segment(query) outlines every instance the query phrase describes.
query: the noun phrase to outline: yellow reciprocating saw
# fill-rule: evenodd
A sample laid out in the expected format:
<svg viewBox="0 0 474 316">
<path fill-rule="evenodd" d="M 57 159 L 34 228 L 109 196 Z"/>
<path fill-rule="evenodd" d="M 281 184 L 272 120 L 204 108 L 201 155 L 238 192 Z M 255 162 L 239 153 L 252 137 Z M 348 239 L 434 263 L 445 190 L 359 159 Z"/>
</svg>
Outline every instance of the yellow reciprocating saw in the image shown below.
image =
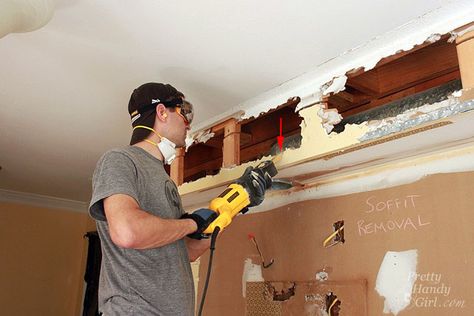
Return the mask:
<svg viewBox="0 0 474 316">
<path fill-rule="evenodd" d="M 273 186 L 273 177 L 278 173 L 273 161 L 266 161 L 261 163 L 256 167 L 248 167 L 242 176 L 233 183 L 228 186 L 219 196 L 210 202 L 209 209 L 217 214 L 217 216 L 200 236 L 202 238 L 206 238 L 211 237 L 210 248 L 210 254 L 207 274 L 198 315 L 201 316 L 208 286 L 217 234 L 230 224 L 235 216 L 240 213 L 245 213 L 249 207 L 256 206 L 263 202 L 265 191 Z"/>
<path fill-rule="evenodd" d="M 211 223 L 203 233 L 204 236 L 209 236 L 217 226 L 221 231 L 230 224 L 232 220 L 237 214 L 247 212 L 249 207 L 258 205 L 264 200 L 265 191 L 272 187 L 272 179 L 278 172 L 273 162 L 270 160 L 261 163 L 256 167 L 248 167 L 242 176 L 233 183 L 228 186 L 219 196 L 210 202 L 209 209 L 217 213 L 218 217 Z"/>
</svg>

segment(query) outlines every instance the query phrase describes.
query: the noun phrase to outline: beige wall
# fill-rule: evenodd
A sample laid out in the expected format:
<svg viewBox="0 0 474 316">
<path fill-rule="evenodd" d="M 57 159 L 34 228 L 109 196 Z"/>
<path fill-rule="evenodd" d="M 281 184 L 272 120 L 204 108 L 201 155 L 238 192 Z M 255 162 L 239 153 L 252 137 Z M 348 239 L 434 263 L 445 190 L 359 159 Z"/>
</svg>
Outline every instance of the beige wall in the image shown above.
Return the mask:
<svg viewBox="0 0 474 316">
<path fill-rule="evenodd" d="M 50 316 L 59 315 L 79 315 L 81 310 L 83 290 L 83 278 L 87 253 L 87 239 L 82 237 L 87 231 L 95 230 L 95 225 L 86 213 L 44 208 L 0 202 L 0 269 L 1 273 L 0 292 L 1 315 L 46 315 Z"/>
<path fill-rule="evenodd" d="M 290 204 L 267 212 L 251 213 L 235 218 L 232 224 L 218 239 L 204 311 L 205 316 L 236 316 L 245 315 L 246 303 L 275 303 L 261 290 L 257 296 L 243 297 L 245 259 L 251 259 L 254 264 L 261 264 L 256 248 L 248 238 L 248 233 L 253 233 L 267 262 L 272 258 L 276 261 L 261 273 L 265 281 L 296 283 L 296 295 L 281 305 L 300 303 L 299 307 L 293 304 L 292 315 L 319 315 L 316 311 L 325 307 L 325 302 L 314 299 L 321 295 L 317 287 L 312 288 L 305 283 L 314 282 L 323 287 L 323 295 L 332 290 L 341 301 L 341 316 L 383 316 L 384 298 L 375 290 L 377 275 L 384 257 L 388 251 L 400 252 L 416 249 L 418 263 L 415 271 L 421 276 L 415 283 L 409 306 L 399 314 L 405 316 L 417 316 L 474 315 L 473 295 L 474 289 L 474 273 L 472 267 L 474 260 L 474 235 L 472 231 L 474 198 L 472 194 L 474 172 L 428 175 L 416 182 L 395 187 L 316 200 L 311 200 Z M 322 245 L 322 241 L 333 232 L 333 223 L 344 219 L 345 243 L 326 249 Z M 355 285 L 366 281 L 367 288 L 365 300 L 357 300 L 349 284 Z M 208 264 L 209 252 L 201 257 L 199 289 L 202 289 Z M 316 275 L 320 270 L 328 273 L 328 282 L 317 282 Z M 355 308 L 367 303 L 367 314 L 354 312 Z M 315 313 L 296 312 L 303 307 Z M 281 315 L 277 313 L 267 313 L 264 315 Z M 439 279 L 427 278 L 436 275 Z M 310 299 L 305 301 L 306 294 Z"/>
</svg>

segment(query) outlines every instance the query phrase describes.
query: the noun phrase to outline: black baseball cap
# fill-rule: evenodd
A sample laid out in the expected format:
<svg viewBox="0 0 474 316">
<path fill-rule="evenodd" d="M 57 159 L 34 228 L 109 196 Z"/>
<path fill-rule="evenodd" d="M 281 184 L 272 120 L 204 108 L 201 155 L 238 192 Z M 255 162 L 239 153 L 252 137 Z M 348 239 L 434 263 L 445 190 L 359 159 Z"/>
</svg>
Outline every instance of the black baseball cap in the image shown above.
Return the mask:
<svg viewBox="0 0 474 316">
<path fill-rule="evenodd" d="M 155 121 L 155 112 L 156 106 L 160 103 L 164 104 L 167 107 L 175 107 L 183 102 L 182 99 L 185 95 L 169 84 L 151 82 L 141 85 L 132 92 L 128 106 L 128 111 L 131 117 L 133 127 L 141 125 L 153 128 Z M 130 144 L 132 145 L 146 138 L 152 131 L 140 128 L 133 131 Z"/>
</svg>

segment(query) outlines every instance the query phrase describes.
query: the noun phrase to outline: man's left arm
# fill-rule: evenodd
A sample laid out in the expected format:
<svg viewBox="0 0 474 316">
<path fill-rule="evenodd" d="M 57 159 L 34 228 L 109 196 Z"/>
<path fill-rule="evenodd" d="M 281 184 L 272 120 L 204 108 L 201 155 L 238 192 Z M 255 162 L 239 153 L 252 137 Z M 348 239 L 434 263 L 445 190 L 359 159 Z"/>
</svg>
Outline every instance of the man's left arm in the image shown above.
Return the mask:
<svg viewBox="0 0 474 316">
<path fill-rule="evenodd" d="M 186 237 L 184 238 L 190 261 L 193 262 L 197 260 L 201 255 L 209 249 L 210 245 L 210 239 L 203 239 L 199 240 Z"/>
</svg>

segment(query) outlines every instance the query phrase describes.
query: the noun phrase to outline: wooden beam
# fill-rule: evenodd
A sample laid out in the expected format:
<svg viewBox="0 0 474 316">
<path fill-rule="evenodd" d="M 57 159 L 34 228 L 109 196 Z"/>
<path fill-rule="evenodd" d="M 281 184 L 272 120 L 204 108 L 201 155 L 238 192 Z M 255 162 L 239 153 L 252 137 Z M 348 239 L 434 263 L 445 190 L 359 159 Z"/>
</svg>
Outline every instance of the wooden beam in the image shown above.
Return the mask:
<svg viewBox="0 0 474 316">
<path fill-rule="evenodd" d="M 170 177 L 175 183 L 178 186 L 182 184 L 184 179 L 184 161 L 185 149 L 183 148 L 177 148 L 176 151 L 176 156 L 175 160 L 171 163 Z"/>
<path fill-rule="evenodd" d="M 474 30 L 466 33 L 462 36 L 456 38 L 456 46 L 459 65 L 463 90 L 467 91 L 474 88 Z"/>
<path fill-rule="evenodd" d="M 379 88 L 378 69 L 373 69 L 369 71 L 361 74 L 355 77 L 349 78 L 345 86 L 351 87 L 369 96 L 374 96 L 379 94 Z"/>
<path fill-rule="evenodd" d="M 241 150 L 241 161 L 245 162 L 257 159 L 257 158 L 267 154 L 273 145 L 277 142 L 276 138 L 271 138 L 258 143 L 254 144 Z M 192 178 L 196 174 L 203 171 L 220 169 L 222 162 L 222 158 L 216 158 L 195 166 L 192 166 L 185 170 L 185 178 Z M 300 129 L 296 129 L 288 132 L 286 136 L 296 135 L 294 134 L 300 133 Z"/>
<path fill-rule="evenodd" d="M 374 99 L 369 103 L 356 107 L 340 113 L 343 117 L 347 117 L 373 108 L 381 105 L 389 103 L 395 100 L 401 99 L 407 96 L 427 90 L 434 87 L 439 86 L 453 80 L 460 79 L 460 74 L 458 69 L 454 71 L 449 73 L 408 88 L 390 95 L 383 97 L 379 99 Z"/>
<path fill-rule="evenodd" d="M 458 64 L 455 45 L 451 43 L 439 42 L 432 45 L 384 65 L 378 68 L 378 74 L 380 90 L 380 97 L 394 93 L 403 90 L 407 88 L 451 72 L 458 69 Z"/>
<path fill-rule="evenodd" d="M 222 165 L 222 160 L 223 159 L 220 158 L 216 159 L 210 160 L 202 164 L 201 164 L 185 169 L 185 178 L 188 178 L 187 179 L 191 178 L 198 173 L 203 171 L 207 174 L 209 170 L 213 170 L 220 169 Z"/>
<path fill-rule="evenodd" d="M 216 137 L 214 137 L 210 139 L 206 142 L 201 144 L 204 144 L 202 145 L 210 147 L 214 148 L 218 148 L 221 149 L 223 146 L 223 142 L 222 138 L 220 139 Z"/>
<path fill-rule="evenodd" d="M 236 119 L 230 119 L 227 123 L 224 128 L 223 153 L 223 167 L 229 167 L 235 165 L 240 165 L 240 138 L 241 126 Z"/>
</svg>

